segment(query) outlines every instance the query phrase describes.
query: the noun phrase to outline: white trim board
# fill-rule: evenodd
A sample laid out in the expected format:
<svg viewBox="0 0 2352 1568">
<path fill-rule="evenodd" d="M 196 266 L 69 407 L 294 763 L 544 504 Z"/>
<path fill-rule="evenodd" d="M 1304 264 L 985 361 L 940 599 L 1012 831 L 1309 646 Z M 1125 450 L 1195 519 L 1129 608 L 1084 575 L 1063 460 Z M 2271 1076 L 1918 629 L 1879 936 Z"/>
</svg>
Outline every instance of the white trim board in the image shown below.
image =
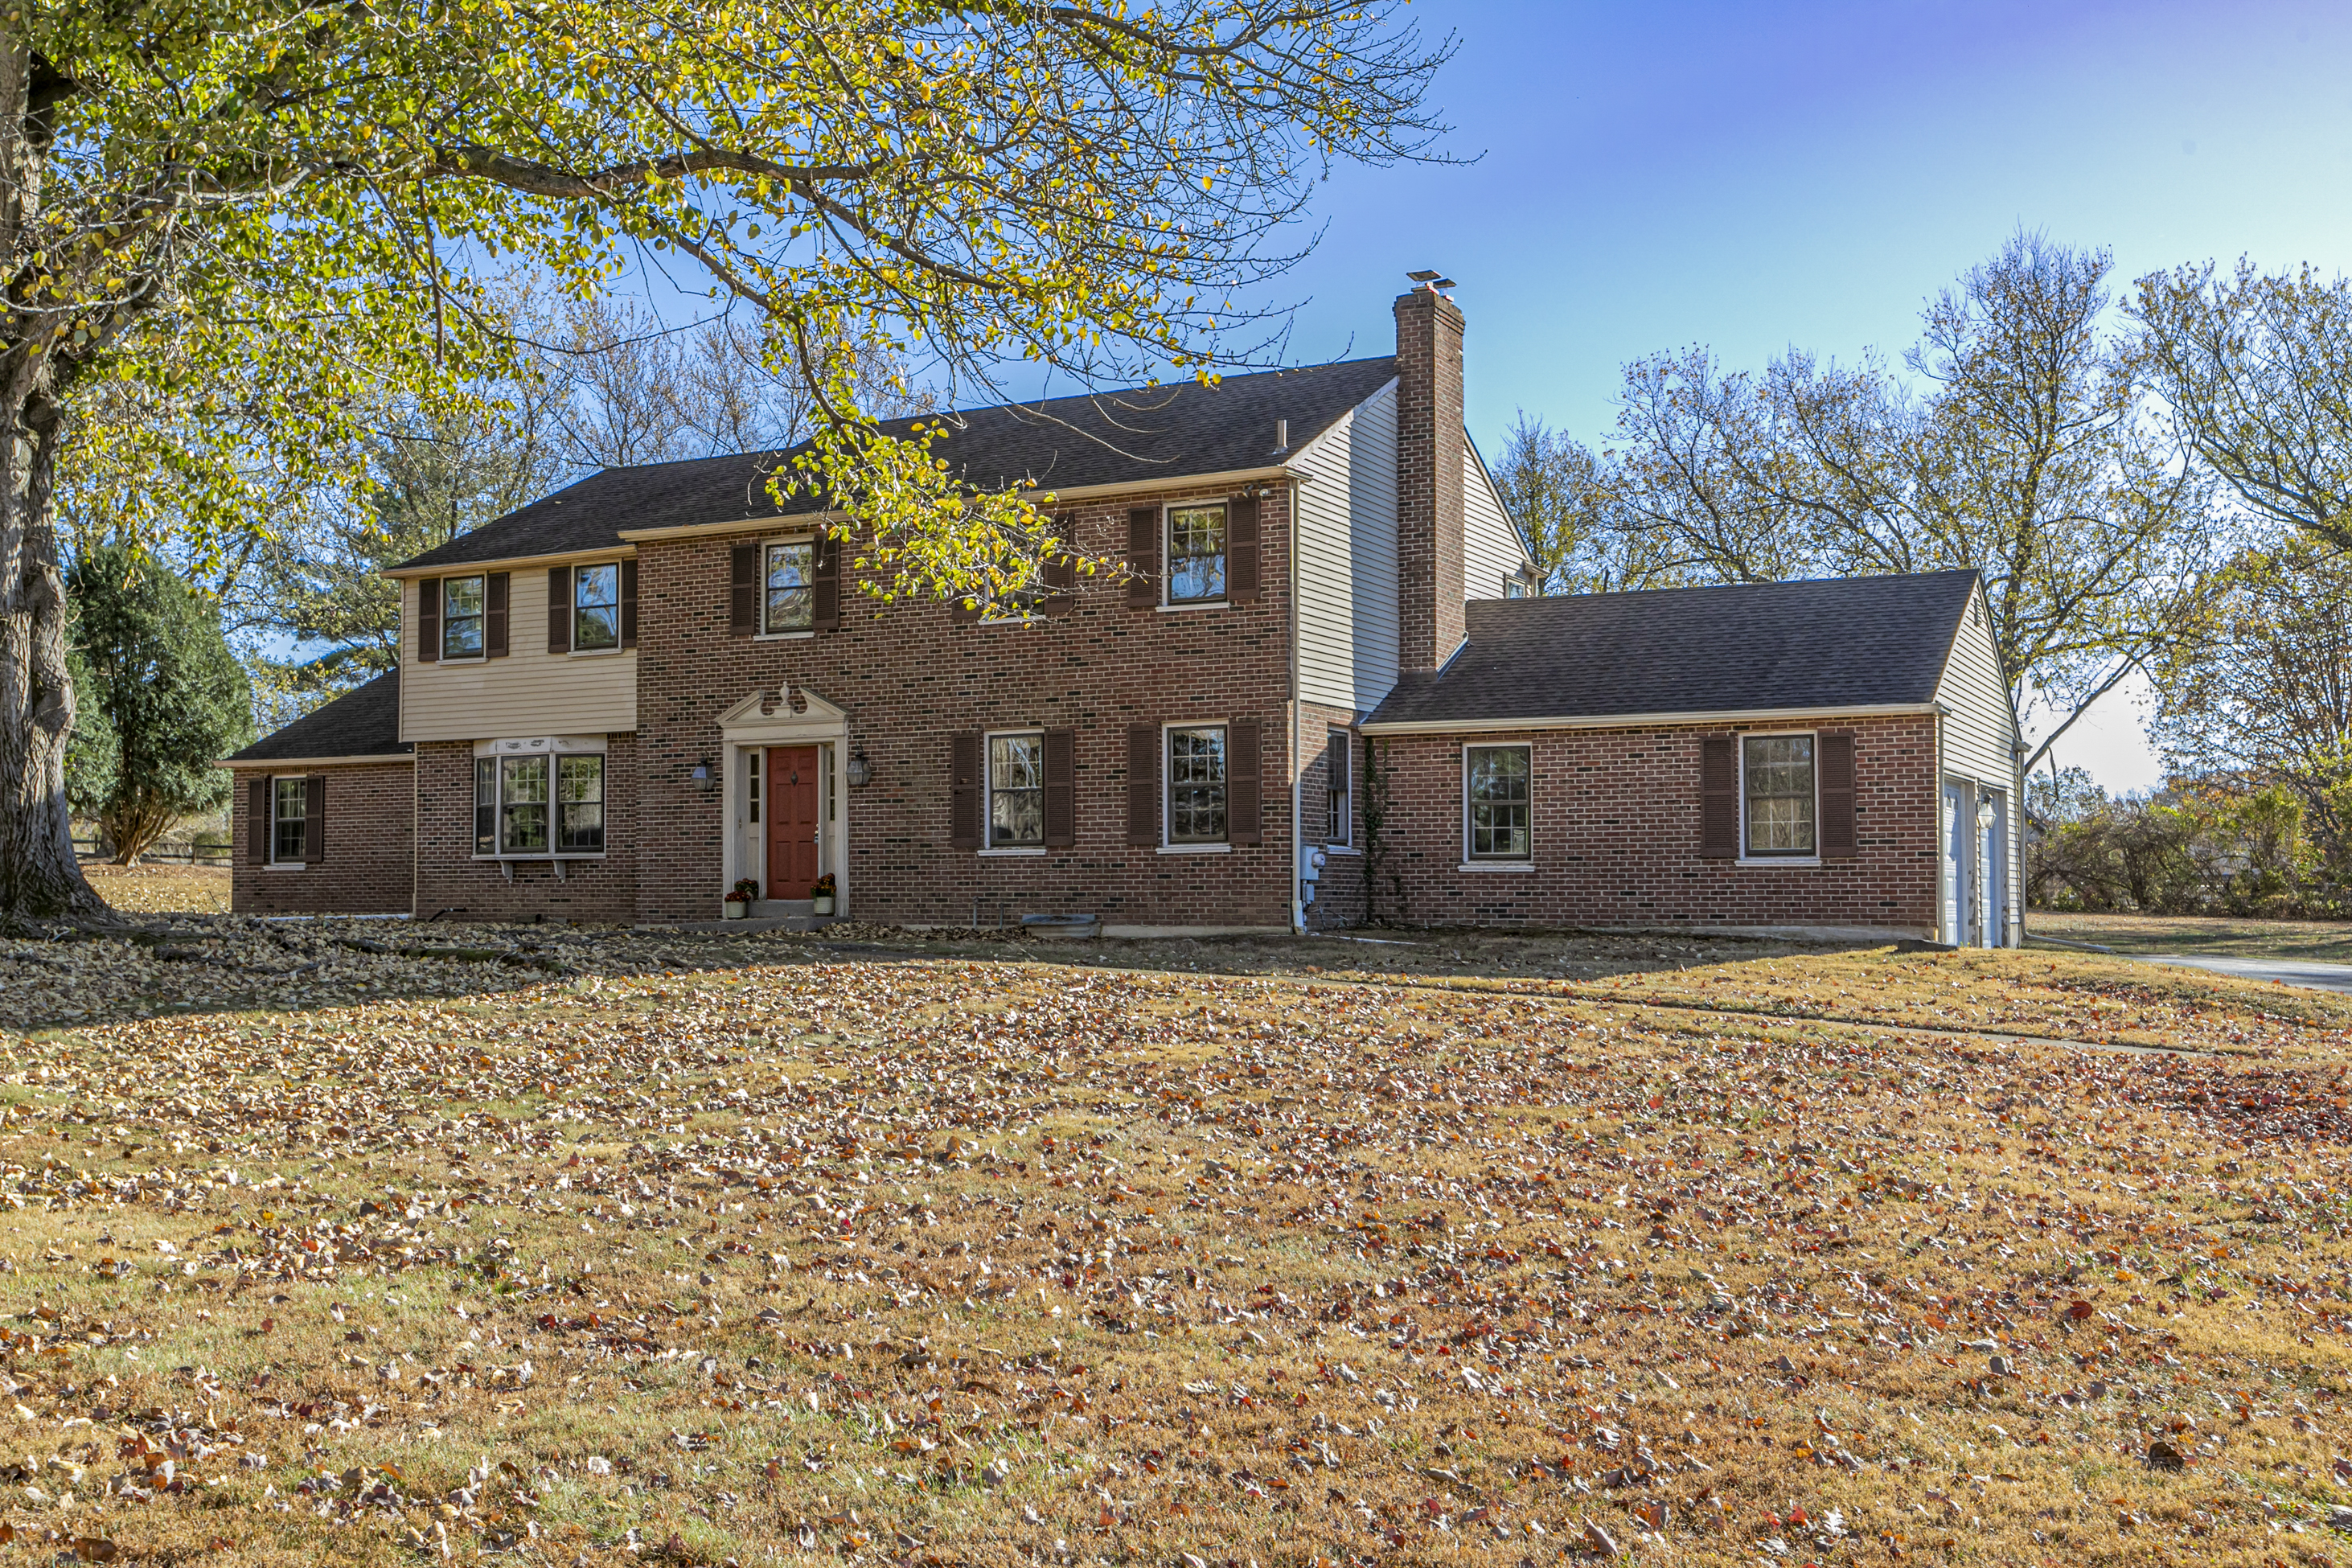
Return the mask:
<svg viewBox="0 0 2352 1568">
<path fill-rule="evenodd" d="M 1938 703 L 1930 702 L 1895 705 L 1621 714 L 1570 717 L 1538 717 L 1463 721 L 1367 722 L 1358 727 L 1365 734 L 1483 734 L 1553 730 L 1611 729 L 1644 729 L 1701 725 L 1741 725 L 1808 721 L 1821 720 L 1937 714 L 1943 710 Z"/>
</svg>

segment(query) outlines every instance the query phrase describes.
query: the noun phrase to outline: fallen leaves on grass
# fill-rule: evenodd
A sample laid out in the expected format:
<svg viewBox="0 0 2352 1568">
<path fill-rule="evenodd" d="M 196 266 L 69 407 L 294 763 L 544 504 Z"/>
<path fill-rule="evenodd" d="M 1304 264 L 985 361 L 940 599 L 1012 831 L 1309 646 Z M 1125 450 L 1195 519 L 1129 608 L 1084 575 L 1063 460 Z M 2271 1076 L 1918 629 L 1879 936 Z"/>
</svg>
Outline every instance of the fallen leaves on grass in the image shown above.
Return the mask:
<svg viewBox="0 0 2352 1568">
<path fill-rule="evenodd" d="M 819 1552 L 918 1562 L 1510 1562 L 1574 1550 L 1716 1563 L 1874 1552 L 1943 1561 L 2263 1563 L 2345 1495 L 2346 1171 L 2328 1027 L 2268 1019 L 2291 1061 L 2064 1051 L 1538 994 L 944 958 L 847 959 L 814 945 L 712 946 L 659 935 L 468 931 L 436 939 L 486 959 L 371 953 L 309 926 L 215 933 L 226 987 L 280 963 L 326 963 L 291 983 L 385 994 L 328 1007 L 129 1018 L 10 1041 L 0 1152 L 12 1316 L 0 1322 L 0 1491 L 14 1528 L 152 1559 L 234 1539 L 238 1561 L 410 1562 L 489 1551 L 541 1560 L 719 1562 Z M 1836 990 L 1864 960 L 1773 958 L 1786 992 Z M 1880 956 L 1892 988 L 1971 968 Z M 118 1012 L 149 1006 L 170 963 L 118 994 Z M 2040 984 L 2031 954 L 2001 984 Z"/>
</svg>

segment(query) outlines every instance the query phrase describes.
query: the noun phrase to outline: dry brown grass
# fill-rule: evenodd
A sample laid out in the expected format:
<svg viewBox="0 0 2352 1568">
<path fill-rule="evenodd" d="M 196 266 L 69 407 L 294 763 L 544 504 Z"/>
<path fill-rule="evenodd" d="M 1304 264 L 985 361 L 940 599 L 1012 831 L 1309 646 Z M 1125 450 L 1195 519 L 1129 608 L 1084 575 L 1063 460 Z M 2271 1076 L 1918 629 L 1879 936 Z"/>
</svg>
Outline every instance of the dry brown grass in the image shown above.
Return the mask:
<svg viewBox="0 0 2352 1568">
<path fill-rule="evenodd" d="M 2352 961 L 2352 921 L 2286 921 L 2101 913 L 2063 913 L 2036 910 L 2027 921 L 2031 934 L 2110 946 L 2119 952 L 2211 955 Z"/>
<path fill-rule="evenodd" d="M 1599 1542 L 1657 1563 L 2352 1562 L 2326 1519 L 2348 1473 L 2346 1019 L 2332 999 L 2286 1008 L 2273 991 L 2051 955 L 1845 953 L 1436 937 L 1413 949 L 1205 942 L 1036 960 L 1025 948 L 840 953 L 813 943 L 568 938 L 523 952 L 513 932 L 457 934 L 509 957 L 396 957 L 340 950 L 298 974 L 266 972 L 335 925 L 261 939 L 225 928 L 209 963 L 87 943 L 134 975 L 75 1026 L 2 1037 L 0 1519 L 41 1552 L 220 1563 L 646 1562 L 1134 1563 L 1557 1562 Z M 2229 1056 L 2063 1048 L 1968 1033 L 1986 1026 L 2074 1039 L 2165 1031 Z M 0 985 L 60 973 L 28 947 L 0 957 Z"/>
<path fill-rule="evenodd" d="M 131 913 L 185 912 L 221 913 L 228 910 L 231 873 L 227 867 L 152 864 L 123 868 L 105 863 L 84 863 L 82 870 L 95 889 L 115 909 Z"/>
</svg>

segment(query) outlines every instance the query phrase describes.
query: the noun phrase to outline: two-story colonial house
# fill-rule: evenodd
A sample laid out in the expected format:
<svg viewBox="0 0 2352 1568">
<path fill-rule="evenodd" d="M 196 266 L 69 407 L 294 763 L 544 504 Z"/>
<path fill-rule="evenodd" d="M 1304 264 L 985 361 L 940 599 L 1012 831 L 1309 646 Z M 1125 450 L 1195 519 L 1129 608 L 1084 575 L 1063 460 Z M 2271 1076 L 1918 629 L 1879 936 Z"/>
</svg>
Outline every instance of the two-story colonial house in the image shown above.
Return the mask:
<svg viewBox="0 0 2352 1568">
<path fill-rule="evenodd" d="M 1377 359 L 970 412 L 937 450 L 975 486 L 1019 485 L 1039 495 L 1081 552 L 1126 563 L 1124 574 L 1060 574 L 1016 617 L 866 595 L 824 510 L 770 500 L 771 453 L 602 471 L 394 569 L 404 607 L 399 668 L 226 760 L 239 776 L 234 908 L 247 912 L 392 911 L 631 922 L 707 921 L 744 878 L 780 910 L 830 876 L 844 916 L 929 927 L 1085 911 L 1118 932 L 1315 930 L 1381 916 L 1414 922 L 1832 930 L 2003 944 L 2016 933 L 2016 727 L 1973 573 L 1563 598 L 1528 597 L 1534 566 L 1464 425 L 1463 313 L 1427 288 L 1395 300 L 1396 352 Z"/>
</svg>

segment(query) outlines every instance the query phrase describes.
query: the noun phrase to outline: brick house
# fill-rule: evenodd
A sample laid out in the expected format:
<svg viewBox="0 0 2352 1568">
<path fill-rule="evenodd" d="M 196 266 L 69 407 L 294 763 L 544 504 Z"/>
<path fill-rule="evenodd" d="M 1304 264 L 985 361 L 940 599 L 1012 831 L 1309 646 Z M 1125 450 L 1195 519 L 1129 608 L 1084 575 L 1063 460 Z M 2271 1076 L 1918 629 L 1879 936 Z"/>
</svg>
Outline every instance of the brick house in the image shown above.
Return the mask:
<svg viewBox="0 0 2352 1568">
<path fill-rule="evenodd" d="M 1463 316 L 1452 300 L 1421 289 L 1395 301 L 1396 353 L 1372 360 L 965 413 L 938 451 L 975 485 L 1030 488 L 1084 553 L 1127 562 L 1128 574 L 1056 576 L 1022 616 L 979 617 L 940 604 L 885 604 L 862 592 L 823 510 L 776 507 L 764 489 L 774 458 L 726 457 L 601 472 L 392 570 L 404 597 L 400 669 L 226 761 L 240 775 L 235 909 L 262 912 L 331 907 L 623 921 L 709 921 L 737 880 L 759 883 L 763 912 L 797 913 L 818 877 L 832 877 L 843 916 L 930 927 L 1086 911 L 1113 932 L 1314 930 L 1381 918 L 1552 923 L 1792 925 L 1944 933 L 1938 900 L 1969 858 L 1942 851 L 1938 770 L 1954 757 L 1937 703 L 1989 700 L 2014 737 L 1996 662 L 1990 697 L 1943 674 L 1977 602 L 1960 576 L 1619 596 L 1675 605 L 1676 637 L 1721 614 L 1843 587 L 1884 605 L 1885 637 L 1929 683 L 1854 689 L 1816 711 L 1779 693 L 1762 668 L 1732 706 L 1684 712 L 1641 694 L 1644 651 L 1624 641 L 1612 728 L 1569 691 L 1591 673 L 1562 662 L 1533 708 L 1473 697 L 1458 672 L 1523 658 L 1577 601 L 1526 598 L 1532 563 L 1463 424 Z M 1613 788 L 1638 812 L 1603 879 L 1640 896 L 1598 892 L 1591 804 Z M 1699 843 L 1727 812 L 1780 835 L 1724 858 Z M 2008 794 L 2015 766 L 1996 776 L 1972 758 L 1958 811 Z M 1977 876 L 2003 908 L 2011 859 Z M 1832 840 L 1850 796 L 1857 842 Z M 1848 761 L 1868 788 L 1837 794 Z"/>
</svg>

